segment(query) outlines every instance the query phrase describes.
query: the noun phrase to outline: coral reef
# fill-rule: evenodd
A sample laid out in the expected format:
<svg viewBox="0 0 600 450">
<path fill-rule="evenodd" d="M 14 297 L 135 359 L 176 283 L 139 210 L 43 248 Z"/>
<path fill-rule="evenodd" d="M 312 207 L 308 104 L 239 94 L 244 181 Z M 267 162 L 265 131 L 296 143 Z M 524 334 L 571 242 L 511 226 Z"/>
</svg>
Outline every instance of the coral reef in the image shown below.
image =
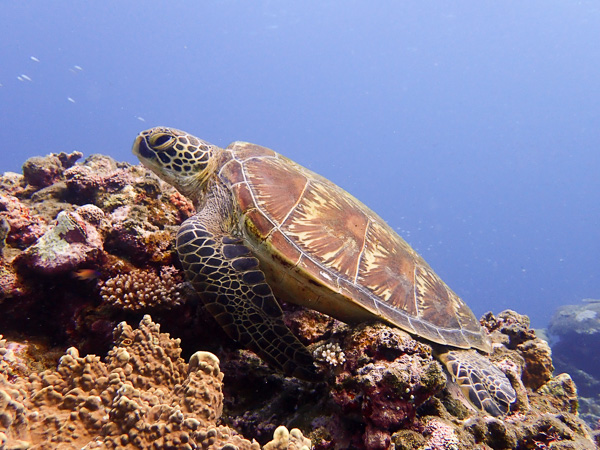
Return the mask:
<svg viewBox="0 0 600 450">
<path fill-rule="evenodd" d="M 361 326 L 351 331 L 344 339 L 342 348 L 346 356 L 344 363 L 336 375 L 331 398 L 340 408 L 345 417 L 356 416 L 355 420 L 364 423 L 364 432 L 362 440 L 366 448 L 386 448 L 389 444 L 391 431 L 404 427 L 414 426 L 418 407 L 444 388 L 447 382 L 441 365 L 433 359 L 430 347 L 415 340 L 406 332 L 380 324 Z"/>
<path fill-rule="evenodd" d="M 123 322 L 114 330 L 115 345 L 104 361 L 93 355 L 81 357 L 75 348 L 70 348 L 60 360 L 57 370 L 49 370 L 10 380 L 5 370 L 0 370 L 0 448 L 54 448 L 71 449 L 115 448 L 124 449 L 161 448 L 165 449 L 224 448 L 228 445 L 238 448 L 259 449 L 259 444 L 245 439 L 229 428 L 216 425 L 222 411 L 222 378 L 217 357 L 207 352 L 195 352 L 187 365 L 180 356 L 179 340 L 159 331 L 159 326 L 146 314 L 136 330 Z M 299 430 L 288 431 L 284 426 L 276 430 L 273 440 L 264 448 L 279 449 L 309 447 L 310 443 Z M 7 353 L 0 353 L 4 361 Z"/>
<path fill-rule="evenodd" d="M 568 372 L 573 378 L 578 388 L 580 409 L 583 418 L 592 426 L 600 426 L 600 354 L 597 349 L 600 348 L 600 300 L 587 299 L 577 305 L 566 305 L 558 309 L 552 317 L 548 328 L 548 332 L 553 342 L 552 347 L 553 357 L 556 367 L 561 371 Z"/>
<path fill-rule="evenodd" d="M 316 449 L 353 448 L 441 449 L 594 448 L 592 431 L 577 417 L 580 399 L 572 379 L 565 373 L 554 374 L 554 364 L 563 369 L 545 341 L 537 337 L 526 317 L 510 311 L 481 318 L 494 343 L 490 360 L 508 375 L 519 397 L 507 418 L 496 420 L 472 409 L 432 353 L 432 347 L 400 330 L 383 324 L 346 325 L 319 313 L 284 304 L 285 322 L 314 355 L 323 379 L 316 384 L 285 377 L 228 338 L 184 281 L 172 245 L 178 225 L 194 212 L 191 203 L 142 167 L 117 162 L 103 155 L 93 155 L 80 162 L 81 153 L 55 154 L 26 161 L 22 174 L 6 173 L 0 177 L 0 334 L 0 448 L 19 448 L 34 442 L 34 448 L 241 448 L 297 449 L 310 446 L 307 435 Z M 149 312 L 164 331 L 144 315 Z M 136 331 L 124 323 L 141 323 Z M 580 323 L 593 320 L 588 311 Z M 572 366 L 566 371 L 576 376 L 577 372 Z"/>
<path fill-rule="evenodd" d="M 440 363 L 433 359 L 430 346 L 418 341 L 403 331 L 381 324 L 365 324 L 354 326 L 340 326 L 333 332 L 327 331 L 319 338 L 312 329 L 302 339 L 315 342 L 311 346 L 316 354 L 327 354 L 327 349 L 334 349 L 335 355 L 344 354 L 343 362 L 337 356 L 333 365 L 327 357 L 319 359 L 326 381 L 319 386 L 310 386 L 270 373 L 267 367 L 238 354 L 227 354 L 224 358 L 223 367 L 225 374 L 225 419 L 249 437 L 257 428 L 266 434 L 274 428 L 269 422 L 287 423 L 302 429 L 311 439 L 317 449 L 344 448 L 390 448 L 393 444 L 396 449 L 475 449 L 542 448 L 552 445 L 556 448 L 593 449 L 592 432 L 577 416 L 577 397 L 575 385 L 568 374 L 553 375 L 548 367 L 540 368 L 537 358 L 550 352 L 547 344 L 536 336 L 529 326 L 528 318 L 509 310 L 495 316 L 489 313 L 481 320 L 495 342 L 491 360 L 509 376 L 519 396 L 513 411 L 504 420 L 494 419 L 476 411 L 461 399 L 460 389 L 449 380 Z M 252 390 L 244 389 L 243 384 L 251 384 Z M 306 314 L 314 320 L 314 311 Z"/>
<path fill-rule="evenodd" d="M 105 353 L 111 343 L 111 331 L 118 322 L 128 318 L 140 320 L 143 306 L 155 309 L 170 310 L 184 320 L 193 315 L 194 305 L 185 305 L 180 294 L 182 277 L 173 263 L 172 241 L 179 222 L 189 216 L 192 210 L 190 203 L 141 167 L 118 163 L 106 156 L 92 155 L 80 164 L 81 153 L 75 152 L 71 154 L 53 154 L 28 160 L 24 165 L 23 174 L 6 173 L 0 177 L 0 220 L 4 236 L 0 269 L 0 329 L 38 334 L 53 341 L 76 346 L 85 352 Z M 127 288 L 120 293 L 110 287 L 123 281 L 129 287 L 128 279 L 146 296 L 131 302 Z"/>
</svg>

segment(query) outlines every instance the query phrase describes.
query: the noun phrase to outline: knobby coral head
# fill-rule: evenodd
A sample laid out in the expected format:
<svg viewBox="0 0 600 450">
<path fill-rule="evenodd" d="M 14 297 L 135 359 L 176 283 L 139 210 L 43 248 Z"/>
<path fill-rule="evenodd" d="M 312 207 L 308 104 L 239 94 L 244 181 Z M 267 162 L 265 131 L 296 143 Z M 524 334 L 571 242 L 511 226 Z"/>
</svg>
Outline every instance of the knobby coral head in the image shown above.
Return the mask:
<svg viewBox="0 0 600 450">
<path fill-rule="evenodd" d="M 195 352 L 187 365 L 180 356 L 179 340 L 160 332 L 160 327 L 146 314 L 136 330 L 126 323 L 119 324 L 114 331 L 115 345 L 104 361 L 96 355 L 81 356 L 76 348 L 71 348 L 61 357 L 57 370 L 48 370 L 9 381 L 0 363 L 0 442 L 3 448 L 26 448 L 30 446 L 72 448 L 177 448 L 184 449 L 232 446 L 257 450 L 261 447 L 255 442 L 248 441 L 228 427 L 217 424 L 223 409 L 222 377 L 217 356 L 207 352 Z M 279 429 L 270 448 L 278 448 L 279 443 L 290 440 L 290 432 Z M 310 443 L 296 430 L 291 433 L 309 448 Z M 6 341 L 0 341 L 0 348 L 6 348 Z"/>
</svg>

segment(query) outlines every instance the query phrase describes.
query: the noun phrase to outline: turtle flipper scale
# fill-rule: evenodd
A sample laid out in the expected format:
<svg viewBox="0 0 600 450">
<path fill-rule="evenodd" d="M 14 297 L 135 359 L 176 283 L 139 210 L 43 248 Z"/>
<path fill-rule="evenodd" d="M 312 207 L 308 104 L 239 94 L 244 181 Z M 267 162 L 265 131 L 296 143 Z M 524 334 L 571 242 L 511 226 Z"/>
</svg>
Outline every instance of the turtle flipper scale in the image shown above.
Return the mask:
<svg viewBox="0 0 600 450">
<path fill-rule="evenodd" d="M 204 302 L 207 310 L 213 315 L 229 336 L 256 352 L 260 357 L 288 375 L 311 380 L 318 378 L 312 357 L 304 345 L 298 340 L 284 323 L 282 311 L 260 269 L 258 259 L 253 256 L 242 240 L 224 232 L 221 227 L 213 227 L 215 210 L 211 210 L 206 215 L 202 211 L 184 222 L 177 234 L 177 250 L 187 277 Z"/>
<path fill-rule="evenodd" d="M 493 416 L 497 417 L 505 415 L 510 410 L 510 406 L 516 399 L 516 394 L 507 377 L 485 357 L 473 350 L 452 350 L 438 355 L 463 391 L 465 395 L 473 405 Z"/>
</svg>

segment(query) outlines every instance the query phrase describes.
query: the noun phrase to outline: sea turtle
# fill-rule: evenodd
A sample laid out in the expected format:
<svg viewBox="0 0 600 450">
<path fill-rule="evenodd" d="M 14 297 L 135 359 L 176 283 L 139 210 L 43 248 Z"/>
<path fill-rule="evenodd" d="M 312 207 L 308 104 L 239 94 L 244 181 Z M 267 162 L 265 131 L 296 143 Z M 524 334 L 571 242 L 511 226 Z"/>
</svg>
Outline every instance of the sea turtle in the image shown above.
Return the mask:
<svg viewBox="0 0 600 450">
<path fill-rule="evenodd" d="M 375 213 L 337 185 L 268 148 L 245 142 L 235 142 L 223 149 L 176 129 L 157 127 L 142 132 L 135 140 L 133 150 L 142 163 L 194 202 L 197 213 L 182 224 L 177 234 L 176 247 L 187 278 L 202 297 L 207 309 L 229 335 L 287 374 L 310 379 L 315 377 L 316 371 L 311 354 L 285 325 L 277 298 L 320 311 L 345 322 L 384 321 L 432 343 L 439 357 L 475 406 L 495 416 L 505 414 L 516 397 L 508 378 L 485 357 L 473 349 L 489 353 L 490 342 L 471 310 L 433 271 L 423 259 Z"/>
</svg>

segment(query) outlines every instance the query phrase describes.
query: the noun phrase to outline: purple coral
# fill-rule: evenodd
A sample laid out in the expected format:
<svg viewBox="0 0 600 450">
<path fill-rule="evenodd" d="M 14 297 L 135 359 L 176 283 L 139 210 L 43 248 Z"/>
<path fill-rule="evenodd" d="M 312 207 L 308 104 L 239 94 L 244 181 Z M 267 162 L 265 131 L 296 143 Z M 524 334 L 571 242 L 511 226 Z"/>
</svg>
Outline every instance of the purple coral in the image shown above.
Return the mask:
<svg viewBox="0 0 600 450">
<path fill-rule="evenodd" d="M 508 371 L 517 384 L 526 379 L 520 395 L 526 400 L 515 405 L 515 412 L 500 420 L 489 420 L 459 404 L 450 390 L 442 389 L 445 380 L 439 364 L 431 358 L 431 348 L 388 326 L 345 325 L 318 313 L 283 305 L 287 324 L 316 355 L 326 376 L 325 383 L 307 384 L 275 374 L 248 351 L 242 351 L 229 340 L 203 308 L 195 317 L 196 300 L 192 298 L 179 308 L 167 309 L 183 300 L 182 280 L 173 265 L 173 241 L 178 225 L 193 213 L 192 203 L 140 166 L 131 166 L 97 154 L 74 166 L 76 153 L 56 160 L 46 168 L 30 162 L 25 176 L 10 173 L 0 176 L 0 238 L 7 237 L 0 265 L 0 327 L 5 335 L 34 334 L 63 346 L 75 345 L 85 352 L 106 354 L 110 331 L 122 319 L 141 316 L 142 308 L 150 308 L 165 328 L 177 334 L 187 355 L 200 348 L 219 352 L 229 381 L 223 423 L 234 424 L 249 435 L 264 443 L 279 423 L 297 423 L 311 433 L 318 448 L 383 448 L 411 436 L 420 438 L 414 448 L 453 443 L 446 427 L 430 423 L 432 418 L 453 428 L 462 448 L 511 448 L 549 441 L 548 423 L 561 433 L 552 439 L 570 441 L 579 448 L 589 448 L 590 443 L 576 415 L 577 394 L 568 375 L 552 377 L 550 355 L 529 327 L 528 319 L 513 312 L 485 316 L 483 322 L 495 343 L 490 359 Z M 139 378 L 142 366 L 128 373 L 134 357 L 135 338 L 123 335 L 118 350 L 108 358 L 124 366 L 114 367 L 114 381 L 126 382 L 128 374 Z M 91 370 L 80 376 L 34 375 L 21 380 L 29 384 L 32 380 L 54 386 L 57 376 L 66 382 L 103 383 L 98 359 L 89 359 L 80 366 Z M 60 391 L 68 403 L 77 400 L 86 423 L 95 426 L 108 419 L 107 404 L 100 405 L 95 395 L 79 399 L 67 394 L 72 386 Z M 204 445 L 230 441 L 226 434 L 234 432 L 222 426 L 200 427 L 190 419 L 186 437 Z M 127 418 L 130 406 L 135 414 L 145 412 L 146 405 L 125 388 L 107 400 L 115 401 L 113 418 Z M 152 433 L 179 426 L 181 415 L 161 405 L 152 418 Z M 114 434 L 121 439 L 130 430 L 124 420 Z M 72 364 L 88 358 L 69 351 Z M 174 444 L 178 434 L 163 440 L 164 445 Z M 66 417 L 76 413 L 70 408 L 60 411 Z M 127 292 L 127 278 L 138 278 L 138 284 L 130 283 Z M 154 366 L 148 369 L 153 375 L 163 373 Z M 158 390 L 166 390 L 163 382 L 152 394 L 150 401 Z M 13 400 L 24 405 L 30 397 Z M 106 280 L 98 290 L 96 279 Z M 159 411 L 172 411 L 166 417 Z M 145 389 L 134 386 L 142 395 Z M 126 283 L 118 287 L 117 279 Z"/>
</svg>

